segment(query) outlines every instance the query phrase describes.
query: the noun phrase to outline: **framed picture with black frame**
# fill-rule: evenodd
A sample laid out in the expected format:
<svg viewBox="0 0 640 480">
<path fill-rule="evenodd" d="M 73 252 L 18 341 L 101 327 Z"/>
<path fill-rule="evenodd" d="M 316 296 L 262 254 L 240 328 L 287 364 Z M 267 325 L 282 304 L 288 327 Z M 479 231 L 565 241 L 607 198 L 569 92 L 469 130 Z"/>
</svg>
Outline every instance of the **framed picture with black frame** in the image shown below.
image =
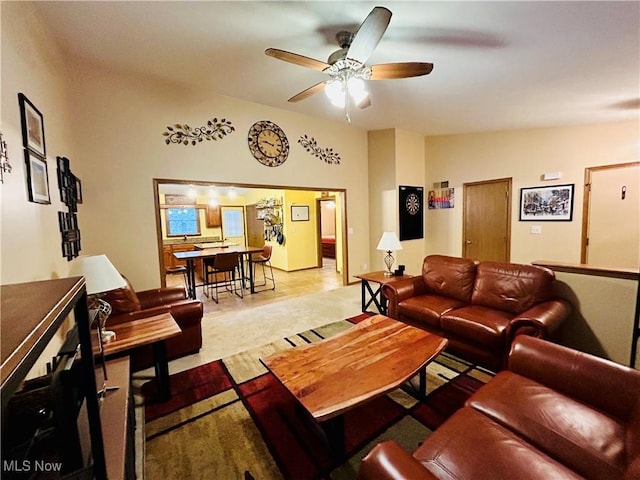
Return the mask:
<svg viewBox="0 0 640 480">
<path fill-rule="evenodd" d="M 309 221 L 309 205 L 291 205 L 291 222 L 298 221 Z"/>
<path fill-rule="evenodd" d="M 565 184 L 563 185 L 545 186 L 529 187 L 520 189 L 520 221 L 572 221 L 573 204 L 574 194 L 574 184 Z"/>
<path fill-rule="evenodd" d="M 18 96 L 21 115 L 21 121 L 23 141 L 23 146 L 43 158 L 46 158 L 46 148 L 44 130 L 44 124 L 43 115 L 27 97 L 23 93 L 19 93 Z"/>
<path fill-rule="evenodd" d="M 27 186 L 29 201 L 41 204 L 51 204 L 50 198 L 48 180 L 48 172 L 46 160 L 41 158 L 28 149 L 24 149 L 26 166 L 27 180 Z"/>
</svg>

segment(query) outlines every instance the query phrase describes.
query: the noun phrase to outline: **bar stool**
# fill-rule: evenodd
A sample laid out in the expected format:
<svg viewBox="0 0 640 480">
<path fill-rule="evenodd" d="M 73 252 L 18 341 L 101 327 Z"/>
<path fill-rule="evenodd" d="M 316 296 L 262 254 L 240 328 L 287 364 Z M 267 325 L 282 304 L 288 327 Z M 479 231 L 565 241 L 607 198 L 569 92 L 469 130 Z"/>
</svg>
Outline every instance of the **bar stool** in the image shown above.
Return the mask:
<svg viewBox="0 0 640 480">
<path fill-rule="evenodd" d="M 183 277 L 183 281 L 185 286 L 189 285 L 188 284 L 187 279 L 187 270 L 185 266 L 176 266 L 172 267 L 165 267 L 165 273 L 166 275 L 170 275 L 181 274 Z"/>
<path fill-rule="evenodd" d="M 225 290 L 231 293 L 235 293 L 238 297 L 243 298 L 242 284 L 239 289 L 235 283 L 243 281 L 240 275 L 236 278 L 236 271 L 238 271 L 240 266 L 238 252 L 229 252 L 227 253 L 219 253 L 215 255 L 212 262 L 204 262 L 205 273 L 204 290 L 205 295 L 209 296 L 208 292 L 213 286 L 216 296 L 210 295 L 214 302 L 218 303 L 218 289 L 225 286 Z"/>
<path fill-rule="evenodd" d="M 256 276 L 255 271 L 257 265 L 261 265 L 263 273 L 263 283 L 259 284 L 253 284 L 256 286 L 267 286 L 267 280 L 271 280 L 273 286 L 269 290 L 275 290 L 275 279 L 273 273 L 272 266 L 270 260 L 272 253 L 272 245 L 265 245 L 261 254 L 256 254 L 252 256 L 252 262 L 254 266 L 254 283 Z M 265 265 L 269 267 L 271 276 L 267 278 L 266 274 Z"/>
</svg>

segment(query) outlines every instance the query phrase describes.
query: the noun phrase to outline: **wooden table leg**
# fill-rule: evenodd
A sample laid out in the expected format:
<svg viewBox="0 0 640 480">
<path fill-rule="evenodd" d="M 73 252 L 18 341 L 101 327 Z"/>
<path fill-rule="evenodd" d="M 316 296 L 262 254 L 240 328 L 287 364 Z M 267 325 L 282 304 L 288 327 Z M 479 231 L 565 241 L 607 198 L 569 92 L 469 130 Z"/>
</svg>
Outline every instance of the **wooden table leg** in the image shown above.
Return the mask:
<svg viewBox="0 0 640 480">
<path fill-rule="evenodd" d="M 346 457 L 345 444 L 344 415 L 340 414 L 328 420 L 321 422 L 321 424 L 328 442 L 332 454 L 336 461 L 341 461 Z"/>
<path fill-rule="evenodd" d="M 154 364 L 158 394 L 158 400 L 162 402 L 167 401 L 171 396 L 168 363 L 165 340 L 153 343 Z"/>
</svg>

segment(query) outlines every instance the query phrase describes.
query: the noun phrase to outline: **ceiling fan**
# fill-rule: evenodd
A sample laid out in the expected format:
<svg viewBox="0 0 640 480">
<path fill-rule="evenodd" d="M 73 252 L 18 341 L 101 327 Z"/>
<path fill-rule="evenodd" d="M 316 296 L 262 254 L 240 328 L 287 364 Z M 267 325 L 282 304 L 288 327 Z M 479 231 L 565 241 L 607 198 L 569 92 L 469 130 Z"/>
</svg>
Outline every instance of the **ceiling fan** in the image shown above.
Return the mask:
<svg viewBox="0 0 640 480">
<path fill-rule="evenodd" d="M 358 108 L 366 108 L 372 104 L 365 87 L 364 80 L 380 80 L 405 78 L 426 75 L 432 71 L 433 63 L 417 62 L 390 63 L 367 66 L 365 64 L 382 38 L 389 24 L 392 13 L 385 7 L 375 7 L 360 26 L 356 32 L 340 31 L 335 35 L 340 49 L 331 54 L 326 62 L 283 50 L 271 48 L 265 50 L 266 55 L 285 61 L 327 73 L 330 78 L 308 88 L 289 98 L 288 102 L 297 102 L 323 90 L 334 105 L 345 108 L 346 119 L 350 124 L 350 105 L 352 100 Z"/>
</svg>

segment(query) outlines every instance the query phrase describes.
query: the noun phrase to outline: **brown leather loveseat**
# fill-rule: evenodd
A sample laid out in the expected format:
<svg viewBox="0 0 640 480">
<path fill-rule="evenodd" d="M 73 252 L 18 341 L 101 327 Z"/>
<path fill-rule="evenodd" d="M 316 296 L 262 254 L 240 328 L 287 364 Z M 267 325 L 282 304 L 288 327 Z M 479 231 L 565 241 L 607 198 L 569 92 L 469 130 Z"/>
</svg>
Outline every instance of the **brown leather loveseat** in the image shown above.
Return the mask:
<svg viewBox="0 0 640 480">
<path fill-rule="evenodd" d="M 640 478 L 640 371 L 539 339 L 522 335 L 515 340 L 509 357 L 508 370 L 503 370 L 468 399 L 464 406 L 446 421 L 422 443 L 412 456 L 391 440 L 378 445 L 363 459 L 357 480 L 427 479 L 536 479 L 576 479 L 607 480 L 611 479 L 636 480 Z"/>
<path fill-rule="evenodd" d="M 554 274 L 551 270 L 538 266 L 495 262 L 476 262 L 468 259 L 438 255 L 430 255 L 423 260 L 422 275 L 384 285 L 382 291 L 388 301 L 388 316 L 404 322 L 422 328 L 447 338 L 449 342 L 447 350 L 466 359 L 496 371 L 503 368 L 513 339 L 520 333 L 543 338 L 554 338 L 554 334 L 572 310 L 570 304 L 564 300 L 553 297 Z"/>
<path fill-rule="evenodd" d="M 112 306 L 112 315 L 107 319 L 106 327 L 120 323 L 132 321 L 167 312 L 171 314 L 182 331 L 179 335 L 166 340 L 167 356 L 169 360 L 198 352 L 202 346 L 202 339 L 201 322 L 203 315 L 203 306 L 201 301 L 188 299 L 185 287 L 164 287 L 139 292 L 135 292 L 127 278 L 123 276 L 126 282 L 126 286 L 122 288 L 108 292 L 102 298 Z M 131 367 L 134 371 L 153 366 L 153 354 L 151 344 L 136 349 L 131 355 Z"/>
</svg>

